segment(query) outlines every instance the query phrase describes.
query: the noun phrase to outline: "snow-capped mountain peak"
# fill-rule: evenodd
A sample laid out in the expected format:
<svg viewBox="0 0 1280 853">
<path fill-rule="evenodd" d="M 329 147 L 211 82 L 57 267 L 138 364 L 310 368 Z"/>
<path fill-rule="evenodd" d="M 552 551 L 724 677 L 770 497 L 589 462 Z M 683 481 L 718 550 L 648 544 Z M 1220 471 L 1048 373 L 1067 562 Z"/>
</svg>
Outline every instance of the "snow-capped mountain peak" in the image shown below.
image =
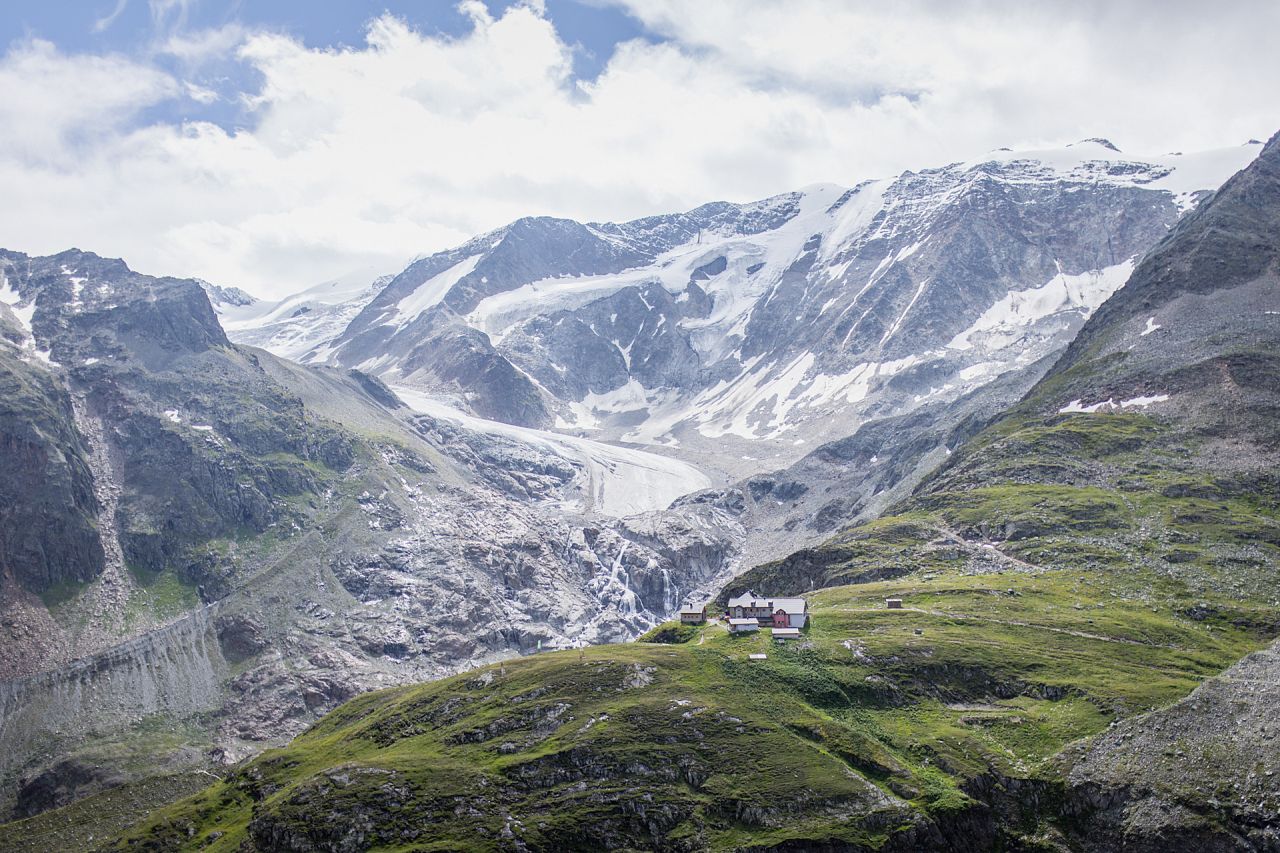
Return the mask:
<svg viewBox="0 0 1280 853">
<path fill-rule="evenodd" d="M 1179 215 L 1258 154 L 1258 146 L 1139 159 L 1096 137 L 1055 150 L 999 150 L 975 159 L 844 186 L 822 183 L 746 204 L 714 202 L 683 213 L 606 224 L 532 216 L 413 263 L 384 286 L 333 307 L 324 342 L 318 333 L 262 339 L 263 321 L 225 315 L 231 335 L 263 342 L 289 356 L 359 367 L 404 386 L 460 394 L 476 415 L 532 426 L 588 431 L 608 439 L 714 452 L 727 469 L 740 468 L 743 455 L 787 461 L 820 441 L 847 433 L 860 422 L 962 394 L 1057 350 L 1100 302 L 1123 283 L 1134 259 L 1164 235 Z M 282 311 L 303 309 L 311 298 L 302 293 L 262 316 L 280 324 Z"/>
<path fill-rule="evenodd" d="M 359 270 L 319 284 L 275 302 L 256 300 L 232 302 L 211 297 L 211 301 L 229 335 L 239 342 L 262 347 L 282 356 L 300 361 L 322 361 L 323 346 L 346 327 L 354 316 L 390 282 L 393 275 L 380 275 L 371 270 Z"/>
</svg>

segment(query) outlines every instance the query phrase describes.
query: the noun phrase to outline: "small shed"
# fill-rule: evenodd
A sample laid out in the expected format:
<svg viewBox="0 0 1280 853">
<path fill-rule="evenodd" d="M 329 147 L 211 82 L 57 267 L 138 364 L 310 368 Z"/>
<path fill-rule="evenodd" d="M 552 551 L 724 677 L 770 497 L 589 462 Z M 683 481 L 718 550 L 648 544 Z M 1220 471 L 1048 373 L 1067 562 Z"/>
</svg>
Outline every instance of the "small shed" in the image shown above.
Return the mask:
<svg viewBox="0 0 1280 853">
<path fill-rule="evenodd" d="M 749 660 L 767 660 L 767 655 L 763 653 L 753 653 L 748 655 Z"/>
<path fill-rule="evenodd" d="M 704 604 L 700 605 L 682 607 L 679 612 L 679 619 L 682 624 L 700 624 L 706 621 L 707 615 L 707 606 Z"/>
<path fill-rule="evenodd" d="M 901 598 L 886 598 L 885 602 L 887 609 L 903 609 L 903 602 Z"/>
<path fill-rule="evenodd" d="M 729 618 L 730 631 L 734 633 L 739 633 L 754 632 L 759 630 L 759 621 L 755 618 L 745 617 L 747 618 Z"/>
<path fill-rule="evenodd" d="M 800 638 L 800 629 L 791 627 L 774 627 L 771 632 L 773 638 L 778 641 L 781 641 Z"/>
</svg>

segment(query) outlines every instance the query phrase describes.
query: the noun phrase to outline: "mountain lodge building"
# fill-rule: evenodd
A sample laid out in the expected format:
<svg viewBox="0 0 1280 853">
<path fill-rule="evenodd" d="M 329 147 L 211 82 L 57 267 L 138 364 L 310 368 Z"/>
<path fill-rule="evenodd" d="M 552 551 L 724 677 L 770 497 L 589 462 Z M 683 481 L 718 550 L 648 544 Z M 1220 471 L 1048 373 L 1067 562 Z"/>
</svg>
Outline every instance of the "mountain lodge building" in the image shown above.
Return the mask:
<svg viewBox="0 0 1280 853">
<path fill-rule="evenodd" d="M 807 620 L 807 601 L 803 598 L 763 598 L 749 590 L 743 594 L 729 599 L 727 604 L 728 614 L 731 620 L 755 618 L 761 627 L 784 628 L 803 628 Z"/>
</svg>

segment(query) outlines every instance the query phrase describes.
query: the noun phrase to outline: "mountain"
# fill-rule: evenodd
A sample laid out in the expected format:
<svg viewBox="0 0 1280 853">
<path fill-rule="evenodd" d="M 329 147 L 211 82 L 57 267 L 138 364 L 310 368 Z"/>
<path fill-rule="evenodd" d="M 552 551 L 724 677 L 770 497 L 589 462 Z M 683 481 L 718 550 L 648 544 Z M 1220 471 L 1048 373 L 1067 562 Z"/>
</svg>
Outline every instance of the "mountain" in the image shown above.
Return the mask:
<svg viewBox="0 0 1280 853">
<path fill-rule="evenodd" d="M 1280 431 L 1280 239 L 1280 138 L 1273 138 L 1256 162 L 1236 176 L 1147 255 L 1126 285 L 1096 312 L 1054 367 L 1025 400 L 970 442 L 891 515 L 745 576 L 731 588 L 777 584 L 822 586 L 876 577 L 947 571 L 959 561 L 968 572 L 1067 573 L 1111 599 L 1108 604 L 1172 614 L 1184 627 L 1244 628 L 1261 644 L 1280 631 L 1274 616 L 1280 560 Z M 1185 700 L 1125 722 L 1062 758 L 1067 808 L 1084 849 L 1166 849 L 1177 838 L 1189 849 L 1263 849 L 1274 841 L 1275 751 L 1266 727 L 1275 723 L 1266 687 L 1276 675 L 1274 645 L 1206 683 Z"/>
<path fill-rule="evenodd" d="M 1273 734 L 1280 566 L 1280 433 L 1280 134 L 1255 160 L 1186 218 L 1136 265 L 1128 283 L 1094 312 L 1061 357 L 1027 395 L 971 435 L 905 499 L 874 520 L 842 531 L 821 545 L 756 568 L 728 586 L 775 595 L 812 589 L 809 631 L 792 645 L 727 634 L 721 625 L 656 631 L 640 643 L 534 656 L 429 684 L 372 693 L 340 708 L 285 749 L 244 764 L 201 793 L 160 811 L 112 842 L 115 849 L 361 849 L 396 846 L 455 849 L 1048 850 L 1234 850 L 1274 848 L 1280 787 Z M 884 608 L 886 596 L 904 599 L 902 610 Z"/>
<path fill-rule="evenodd" d="M 388 382 L 448 396 L 474 415 L 527 426 L 589 432 L 599 438 L 659 446 L 715 462 L 736 477 L 792 463 L 822 442 L 845 437 L 866 420 L 904 414 L 928 402 L 948 401 L 1064 347 L 1086 317 L 1127 278 L 1134 260 L 1163 236 L 1183 211 L 1257 154 L 1258 146 L 1151 159 L 1127 158 L 1104 141 L 1089 140 L 1059 151 L 997 152 L 977 160 L 844 187 L 822 184 L 749 204 L 712 203 L 690 211 L 619 223 L 585 223 L 542 217 L 527 218 L 411 264 L 359 309 L 347 327 L 300 358 L 370 371 Z M 233 337 L 248 341 L 249 326 L 228 327 Z"/>
<path fill-rule="evenodd" d="M 364 271 L 325 282 L 277 302 L 265 302 L 237 291 L 243 298 L 225 298 L 223 289 L 202 282 L 222 325 L 237 342 L 264 348 L 282 357 L 298 360 L 324 342 L 341 332 L 360 311 L 391 280 L 391 276 L 380 276 Z"/>
<path fill-rule="evenodd" d="M 239 288 L 219 286 L 203 280 L 197 280 L 197 282 L 205 292 L 215 312 L 221 314 L 227 310 L 239 308 L 251 308 L 261 304 L 260 300 Z"/>
<path fill-rule="evenodd" d="M 204 282 L 143 276 L 119 262 L 76 250 L 44 258 L 4 252 L 0 296 L 0 378 L 12 402 L 0 416 L 4 501 L 0 508 L 0 809 L 35 822 L 73 813 L 130 822 L 136 796 L 153 805 L 191 790 L 201 777 L 295 736 L 343 701 L 368 690 L 436 678 L 538 649 L 626 641 L 713 592 L 752 562 L 789 553 L 903 498 L 937 465 L 988 435 L 984 427 L 1042 377 L 1086 318 L 1200 193 L 1257 153 L 1256 147 L 1137 163 L 1093 142 L 1032 156 L 1012 152 L 846 190 L 821 186 L 748 205 L 711 204 L 683 214 L 614 225 L 528 219 L 416 263 L 389 280 L 361 274 L 271 304 Z M 949 804 L 958 785 L 901 756 L 903 790 L 884 802 L 818 745 L 804 755 L 844 780 L 814 807 L 823 812 L 874 800 L 881 820 L 910 820 L 926 838 L 944 829 L 914 803 L 927 791 Z M 1235 627 L 1215 646 L 1204 632 L 1188 635 L 1199 661 L 1161 660 L 1170 680 L 1111 698 L 1125 708 L 1174 699 L 1248 650 L 1256 629 Z M 873 572 L 891 578 L 917 557 L 898 539 Z M 785 719 L 760 720 L 784 745 L 797 735 Z M 1026 662 L 999 684 L 1042 683 Z M 737 669 L 724 683 L 748 691 L 755 676 Z M 1056 748 L 1063 732 L 1091 733 L 1083 722 L 1045 735 Z M 906 690 L 912 701 L 938 701 L 938 691 Z M 764 577 L 799 568 L 807 550 Z M 820 602 L 836 619 L 849 598 Z M 843 534 L 812 553 L 841 553 Z M 967 697 L 963 675 L 947 689 Z M 827 583 L 809 567 L 805 584 Z"/>
<path fill-rule="evenodd" d="M 677 460 L 581 439 L 455 417 L 453 411 L 414 410 L 377 379 L 357 371 L 305 367 L 228 340 L 201 282 L 141 275 L 119 261 L 74 250 L 48 257 L 0 254 L 0 382 L 6 401 L 0 419 L 0 724 L 0 806 L 6 815 L 27 816 L 95 792 L 176 772 L 188 778 L 286 740 L 340 702 L 365 690 L 434 677 L 540 647 L 628 639 L 675 612 L 686 592 L 728 571 L 732 516 L 717 505 L 701 504 L 679 515 L 661 511 L 679 494 L 708 484 L 697 470 Z"/>
<path fill-rule="evenodd" d="M 748 204 L 712 203 L 684 213 L 611 224 L 531 217 L 411 264 L 374 296 L 345 303 L 350 325 L 323 341 L 308 333 L 272 343 L 275 326 L 225 318 L 230 336 L 303 361 L 354 367 L 466 415 L 649 449 L 691 463 L 720 491 L 714 499 L 735 510 L 745 536 L 732 547 L 763 561 L 812 544 L 844 525 L 873 517 L 903 495 L 981 424 L 1024 394 L 1047 369 L 1091 312 L 1123 282 L 1136 258 L 1157 242 L 1185 209 L 1257 154 L 1258 146 L 1150 159 L 1126 157 L 1104 140 L 1088 140 L 1058 151 L 996 151 L 984 158 L 844 188 L 822 185 Z"/>
</svg>

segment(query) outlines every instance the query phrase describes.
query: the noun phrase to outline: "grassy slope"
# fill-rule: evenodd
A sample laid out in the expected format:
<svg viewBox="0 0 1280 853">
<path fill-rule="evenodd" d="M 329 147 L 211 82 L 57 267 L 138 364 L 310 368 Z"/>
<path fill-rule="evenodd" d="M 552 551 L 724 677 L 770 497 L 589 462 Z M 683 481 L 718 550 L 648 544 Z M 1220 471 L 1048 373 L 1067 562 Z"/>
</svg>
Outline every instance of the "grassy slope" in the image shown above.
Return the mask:
<svg viewBox="0 0 1280 853">
<path fill-rule="evenodd" d="M 158 804 L 166 804 L 199 791 L 209 784 L 209 773 L 198 771 L 166 775 L 156 775 L 108 789 L 67 806 L 26 819 L 0 825 L 0 849 L 9 853 L 50 853 L 54 851 L 79 851 L 92 849 L 104 839 L 127 829 Z"/>
<path fill-rule="evenodd" d="M 1280 554 L 1280 504 L 1273 480 L 1250 480 L 1206 471 L 1198 462 L 1195 439 L 1141 414 L 1065 414 L 1042 419 L 1014 414 L 980 435 L 958 463 L 889 515 L 839 534 L 822 547 L 754 570 L 736 580 L 725 594 L 748 588 L 811 588 L 908 573 L 1077 570 L 1106 593 L 1141 600 L 1156 608 L 1187 610 L 1212 597 L 1222 613 L 1252 622 L 1263 636 L 1275 628 L 1274 604 L 1280 596 L 1275 570 Z"/>
<path fill-rule="evenodd" d="M 961 788 L 984 773 L 1027 779 L 1052 776 L 1051 757 L 1067 742 L 1102 730 L 1116 717 L 1173 701 L 1259 644 L 1257 633 L 1226 620 L 1195 621 L 1067 570 L 980 576 L 917 577 L 823 590 L 813 597 L 814 620 L 803 643 L 785 649 L 764 636 L 731 637 L 718 625 L 707 626 L 691 643 L 610 646 L 536 656 L 429 684 L 368 694 L 342 707 L 286 748 L 267 753 L 199 795 L 155 814 L 120 845 L 145 841 L 159 848 L 237 850 L 249 834 L 259 849 L 331 842 L 344 832 L 375 849 L 494 849 L 510 831 L 534 849 L 597 849 L 611 843 L 715 849 L 825 840 L 876 847 L 921 819 L 945 820 L 977 807 Z M 906 598 L 907 610 L 885 611 L 884 597 Z M 755 650 L 768 653 L 768 661 L 747 661 Z"/>
</svg>

